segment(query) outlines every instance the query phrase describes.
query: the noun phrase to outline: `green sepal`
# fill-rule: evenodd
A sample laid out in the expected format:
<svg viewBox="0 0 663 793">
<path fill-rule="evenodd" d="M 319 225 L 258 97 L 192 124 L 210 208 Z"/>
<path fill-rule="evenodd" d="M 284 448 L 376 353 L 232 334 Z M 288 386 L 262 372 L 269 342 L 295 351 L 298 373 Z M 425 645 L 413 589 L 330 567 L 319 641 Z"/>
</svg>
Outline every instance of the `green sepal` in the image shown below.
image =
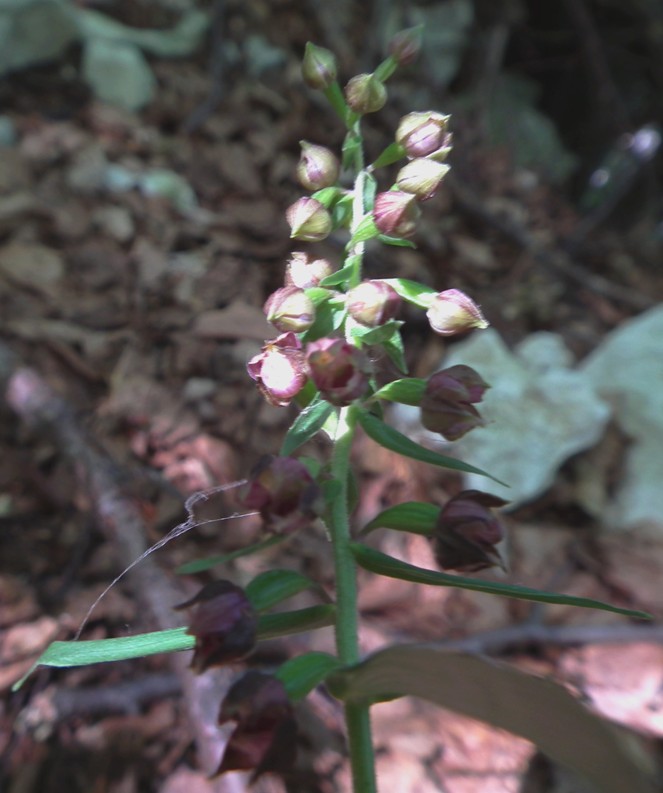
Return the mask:
<svg viewBox="0 0 663 793">
<path fill-rule="evenodd" d="M 331 298 L 336 296 L 334 291 L 317 286 L 304 289 L 305 294 L 308 296 L 317 308 Z"/>
<path fill-rule="evenodd" d="M 318 396 L 318 399 L 310 403 L 296 418 L 285 436 L 280 452 L 282 456 L 288 456 L 322 430 L 330 416 L 334 411 L 333 406 Z"/>
<path fill-rule="evenodd" d="M 365 535 L 378 528 L 387 528 L 427 536 L 431 536 L 437 522 L 441 508 L 433 504 L 421 502 L 405 502 L 384 510 L 363 527 L 360 534 Z"/>
<path fill-rule="evenodd" d="M 429 308 L 433 298 L 437 293 L 434 289 L 414 281 L 407 279 L 396 278 L 392 279 L 382 279 L 388 284 L 405 300 L 411 304 L 425 309 Z"/>
<path fill-rule="evenodd" d="M 193 574 L 206 571 L 222 564 L 226 564 L 238 558 L 255 554 L 267 549 L 282 542 L 287 539 L 286 535 L 273 535 L 256 543 L 243 547 L 231 552 L 202 559 L 192 561 L 184 564 L 177 568 L 176 573 L 180 575 L 184 575 Z"/>
<path fill-rule="evenodd" d="M 371 164 L 370 169 L 373 170 L 390 165 L 404 158 L 406 155 L 404 148 L 397 142 L 393 142 L 383 150 L 376 160 Z"/>
<path fill-rule="evenodd" d="M 392 381 L 381 388 L 373 395 L 373 399 L 381 399 L 398 403 L 418 407 L 425 391 L 427 381 L 420 378 L 405 378 L 400 380 Z"/>
<path fill-rule="evenodd" d="M 275 677 L 282 682 L 291 701 L 297 701 L 303 699 L 315 688 L 324 682 L 330 674 L 341 667 L 339 659 L 329 654 L 321 652 L 309 652 L 295 657 L 283 663 L 275 673 Z"/>
<path fill-rule="evenodd" d="M 485 476 L 507 487 L 507 485 L 484 471 L 457 459 L 445 456 L 423 447 L 408 438 L 373 415 L 363 410 L 358 410 L 357 415 L 358 421 L 362 428 L 370 438 L 387 449 L 394 451 L 404 456 L 444 468 Z"/>
<path fill-rule="evenodd" d="M 318 584 L 302 574 L 295 571 L 280 569 L 282 570 L 268 570 L 255 577 L 245 588 L 245 592 L 249 600 L 257 612 L 267 611 L 285 600 L 307 589 L 320 589 Z"/>
<path fill-rule="evenodd" d="M 409 564 L 387 555 L 360 543 L 350 543 L 350 549 L 359 566 L 371 572 L 388 577 L 415 583 L 464 589 L 534 602 L 571 606 L 605 611 L 640 619 L 652 619 L 651 615 L 644 612 L 616 607 L 597 600 L 542 591 L 531 588 L 485 581 L 443 573 Z"/>
</svg>

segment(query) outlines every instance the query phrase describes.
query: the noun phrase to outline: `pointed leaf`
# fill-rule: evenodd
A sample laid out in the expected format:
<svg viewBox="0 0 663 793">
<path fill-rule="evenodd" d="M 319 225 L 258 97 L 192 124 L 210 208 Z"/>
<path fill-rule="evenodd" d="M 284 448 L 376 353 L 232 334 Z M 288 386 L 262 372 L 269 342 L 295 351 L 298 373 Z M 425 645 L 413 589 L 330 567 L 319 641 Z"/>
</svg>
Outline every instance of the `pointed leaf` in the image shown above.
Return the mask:
<svg viewBox="0 0 663 793">
<path fill-rule="evenodd" d="M 548 592 L 526 587 L 485 581 L 443 573 L 409 564 L 359 543 L 351 543 L 351 550 L 358 564 L 364 569 L 384 576 L 416 583 L 438 586 L 452 587 L 498 595 L 529 601 L 572 606 L 605 611 L 641 619 L 651 619 L 651 615 L 644 612 L 617 607 L 597 600 Z"/>
<path fill-rule="evenodd" d="M 408 405 L 413 406 L 419 406 L 422 397 L 426 387 L 426 380 L 418 378 L 405 378 L 399 380 L 393 381 L 384 386 L 373 395 L 373 399 L 381 399 Z"/>
<path fill-rule="evenodd" d="M 482 475 L 504 485 L 504 483 L 482 470 L 456 459 L 442 455 L 421 446 L 408 438 L 373 415 L 363 411 L 357 411 L 358 421 L 368 436 L 377 443 L 390 450 L 411 458 L 449 469 Z"/>
<path fill-rule="evenodd" d="M 399 237 L 395 237 L 388 235 L 383 234 L 379 234 L 378 239 L 385 244 L 392 246 L 399 247 L 405 247 L 413 249 L 416 249 L 416 246 L 411 240 Z"/>
<path fill-rule="evenodd" d="M 404 158 L 406 155 L 404 148 L 397 142 L 393 142 L 383 150 L 376 160 L 371 164 L 370 168 L 373 170 L 390 165 Z"/>
<path fill-rule="evenodd" d="M 325 680 L 329 674 L 340 667 L 339 659 L 326 653 L 318 652 L 309 652 L 290 659 L 280 666 L 275 675 L 283 684 L 291 701 L 302 699 Z"/>
<path fill-rule="evenodd" d="M 362 345 L 380 345 L 392 339 L 399 331 L 404 322 L 395 320 L 390 320 L 382 325 L 372 328 L 359 325 L 354 326 L 351 330 L 351 336 L 356 339 L 361 340 Z"/>
<path fill-rule="evenodd" d="M 378 528 L 385 528 L 392 529 L 430 536 L 436 524 L 441 508 L 433 504 L 420 502 L 404 502 L 381 512 L 361 530 L 361 534 L 365 535 Z"/>
<path fill-rule="evenodd" d="M 260 640 L 269 639 L 329 626 L 334 624 L 335 616 L 335 609 L 333 605 L 319 605 L 294 611 L 262 615 L 259 620 L 258 633 Z"/>
<path fill-rule="evenodd" d="M 372 214 L 367 214 L 359 223 L 353 233 L 349 244 L 353 246 L 357 244 L 377 237 L 379 233 L 374 221 Z"/>
<path fill-rule="evenodd" d="M 345 195 L 344 191 L 339 187 L 331 186 L 329 187 L 323 188 L 313 193 L 311 197 L 319 202 L 329 210 Z"/>
<path fill-rule="evenodd" d="M 317 307 L 335 295 L 333 291 L 318 286 L 307 288 L 304 290 L 306 294 L 312 301 L 316 307 Z"/>
<path fill-rule="evenodd" d="M 334 81 L 328 88 L 324 89 L 323 93 L 336 113 L 345 124 L 349 127 L 349 118 L 352 112 L 347 105 L 342 91 L 337 81 Z"/>
<path fill-rule="evenodd" d="M 320 282 L 320 286 L 324 287 L 328 287 L 348 284 L 358 279 L 357 274 L 359 265 L 361 261 L 361 257 L 355 256 L 348 257 L 346 265 L 341 269 L 333 273 L 326 277 Z"/>
<path fill-rule="evenodd" d="M 202 559 L 192 561 L 180 566 L 176 571 L 180 575 L 202 572 L 242 557 L 258 553 L 287 539 L 285 535 L 274 535 L 251 545 L 244 547 L 228 553 Z"/>
<path fill-rule="evenodd" d="M 318 584 L 302 574 L 289 570 L 268 570 L 255 577 L 245 588 L 246 595 L 257 612 L 265 611 L 285 600 L 309 588 L 320 589 Z"/>
<path fill-rule="evenodd" d="M 408 370 L 406 362 L 402 337 L 400 333 L 398 333 L 384 343 L 384 348 L 389 357 L 399 370 L 406 374 Z"/>
<path fill-rule="evenodd" d="M 371 174 L 366 171 L 362 171 L 363 183 L 362 198 L 364 210 L 370 211 L 373 207 L 377 190 L 377 181 Z"/>
<path fill-rule="evenodd" d="M 406 301 L 421 308 L 427 309 L 430 305 L 432 298 L 438 293 L 433 289 L 417 282 L 406 279 L 396 278 L 392 279 L 382 279 L 387 283 Z"/>
<path fill-rule="evenodd" d="M 332 673 L 327 680 L 328 687 L 335 696 L 345 701 L 375 701 L 394 694 L 417 696 L 443 707 L 509 731 L 535 743 L 547 755 L 591 781 L 601 793 L 654 793 L 655 787 L 643 772 L 641 762 L 615 727 L 591 713 L 563 687 L 549 680 L 528 674 L 502 663 L 476 656 L 452 652 L 433 643 L 390 647 L 374 654 L 358 665 Z"/>
<path fill-rule="evenodd" d="M 299 414 L 289 429 L 284 439 L 281 449 L 281 455 L 288 456 L 318 433 L 324 426 L 328 418 L 334 410 L 333 406 L 324 400 L 320 399 L 313 402 Z"/>
</svg>

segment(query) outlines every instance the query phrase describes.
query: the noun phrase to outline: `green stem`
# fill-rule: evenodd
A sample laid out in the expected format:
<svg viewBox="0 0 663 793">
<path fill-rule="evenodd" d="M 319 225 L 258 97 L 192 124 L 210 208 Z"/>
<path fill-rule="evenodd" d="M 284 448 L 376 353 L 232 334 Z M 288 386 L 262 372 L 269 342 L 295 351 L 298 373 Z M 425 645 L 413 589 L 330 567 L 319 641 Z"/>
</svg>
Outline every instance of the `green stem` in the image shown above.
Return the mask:
<svg viewBox="0 0 663 793">
<path fill-rule="evenodd" d="M 356 424 L 356 408 L 351 406 L 341 409 L 331 462 L 333 479 L 340 484 L 340 492 L 332 504 L 330 518 L 336 581 L 336 646 L 339 659 L 345 666 L 357 663 L 360 659 L 358 640 L 357 573 L 355 561 L 350 549 L 349 498 L 348 486 L 350 473 L 350 452 Z M 369 710 L 366 704 L 347 704 L 345 710 L 354 793 L 377 793 Z"/>
</svg>

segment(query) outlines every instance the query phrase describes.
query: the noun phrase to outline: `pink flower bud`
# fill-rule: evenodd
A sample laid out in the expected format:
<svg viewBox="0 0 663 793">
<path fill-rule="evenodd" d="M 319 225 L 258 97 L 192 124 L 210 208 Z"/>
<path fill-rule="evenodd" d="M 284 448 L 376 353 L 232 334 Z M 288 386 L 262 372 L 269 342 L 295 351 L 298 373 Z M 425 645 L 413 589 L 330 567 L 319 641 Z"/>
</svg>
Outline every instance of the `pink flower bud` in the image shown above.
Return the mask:
<svg viewBox="0 0 663 793">
<path fill-rule="evenodd" d="M 504 537 L 504 528 L 491 512 L 489 508 L 504 506 L 507 502 L 493 495 L 469 489 L 460 493 L 449 501 L 441 511 L 432 537 L 433 547 L 436 559 L 442 569 L 452 569 L 462 572 L 473 572 L 495 566 L 505 567 L 496 546 Z"/>
<path fill-rule="evenodd" d="M 361 115 L 379 111 L 385 105 L 387 97 L 387 92 L 383 83 L 376 78 L 374 74 L 361 74 L 351 78 L 345 88 L 345 96 L 347 103 L 352 110 Z"/>
<path fill-rule="evenodd" d="M 320 258 L 315 259 L 307 253 L 301 252 L 293 252 L 286 266 L 285 283 L 286 286 L 294 286 L 301 289 L 305 289 L 317 286 L 325 278 L 334 272 L 334 268 L 328 260 Z"/>
<path fill-rule="evenodd" d="M 257 615 L 243 590 L 225 579 L 207 583 L 195 597 L 175 607 L 176 609 L 193 608 L 190 625 L 186 632 L 195 637 L 195 647 L 191 667 L 195 672 L 200 673 L 213 666 L 221 666 L 244 658 L 252 652 L 256 641 Z"/>
<path fill-rule="evenodd" d="M 322 90 L 329 88 L 334 82 L 337 76 L 337 67 L 335 57 L 333 53 L 327 49 L 320 47 L 308 42 L 306 45 L 305 52 L 302 64 L 302 74 L 305 81 L 311 88 Z"/>
<path fill-rule="evenodd" d="M 265 529 L 272 534 L 289 534 L 309 526 L 324 512 L 324 501 L 321 490 L 305 466 L 299 460 L 288 457 L 265 456 L 258 464 L 251 474 L 246 485 L 240 492 L 240 501 L 245 508 L 258 510 L 263 518 Z"/>
<path fill-rule="evenodd" d="M 367 280 L 350 290 L 346 296 L 346 308 L 351 317 L 360 324 L 369 327 L 376 327 L 384 324 L 395 317 L 401 304 L 401 298 L 391 286 L 383 281 L 377 280 Z"/>
<path fill-rule="evenodd" d="M 286 406 L 303 387 L 307 380 L 307 370 L 301 343 L 293 331 L 281 335 L 269 342 L 262 348 L 262 352 L 252 358 L 247 365 L 248 374 L 257 384 L 259 389 L 268 402 L 274 406 Z"/>
<path fill-rule="evenodd" d="M 481 401 L 485 391 L 489 386 L 476 371 L 465 365 L 457 365 L 433 374 L 428 380 L 420 403 L 421 419 L 423 426 L 430 431 L 440 433 L 448 442 L 457 440 L 476 427 L 483 426 L 484 422 L 472 403 Z"/>
<path fill-rule="evenodd" d="M 455 289 L 450 289 L 441 292 L 436 295 L 427 311 L 427 317 L 434 332 L 443 336 L 451 336 L 474 328 L 485 329 L 489 324 L 483 316 L 479 308 L 469 297 L 459 290 Z"/>
<path fill-rule="evenodd" d="M 369 363 L 364 353 L 354 346 L 341 339 L 335 338 L 323 338 L 307 345 L 306 356 L 312 380 L 324 399 L 336 406 L 346 406 L 365 395 L 369 386 Z"/>
<path fill-rule="evenodd" d="M 301 197 L 286 210 L 286 218 L 291 228 L 291 238 L 312 242 L 324 240 L 329 234 L 332 228 L 332 217 L 323 204 L 310 197 Z"/>
<path fill-rule="evenodd" d="M 217 774 L 233 771 L 253 769 L 251 783 L 266 772 L 285 773 L 291 769 L 295 761 L 297 736 L 293 710 L 283 683 L 277 678 L 251 669 L 231 686 L 223 701 L 219 718 L 219 725 L 235 720 L 236 726 L 227 743 Z"/>
<path fill-rule="evenodd" d="M 447 129 L 450 116 L 433 111 L 425 111 L 423 112 L 412 112 L 401 118 L 396 134 L 395 139 L 404 149 L 407 155 L 411 159 L 430 156 L 447 146 L 447 154 L 451 146 L 451 139 Z"/>
<path fill-rule="evenodd" d="M 429 158 L 417 158 L 405 165 L 399 172 L 396 179 L 399 189 L 404 192 L 412 194 L 421 201 L 427 200 L 435 194 L 442 180 L 450 169 L 448 165 L 436 162 Z"/>
<path fill-rule="evenodd" d="M 303 332 L 313 325 L 315 318 L 315 306 L 304 290 L 293 286 L 289 286 L 278 289 L 270 295 L 265 304 L 263 309 L 268 321 L 283 333 L 291 331 L 297 333 Z"/>
<path fill-rule="evenodd" d="M 314 191 L 334 185 L 338 178 L 340 170 L 340 163 L 332 151 L 325 147 L 309 143 L 305 141 L 300 141 L 302 151 L 297 169 L 297 176 L 302 186 L 309 190 Z"/>
<path fill-rule="evenodd" d="M 389 43 L 388 48 L 388 52 L 396 61 L 401 66 L 409 65 L 419 56 L 422 45 L 422 40 L 423 24 L 418 26 L 402 30 L 395 34 Z"/>
<path fill-rule="evenodd" d="M 374 220 L 377 227 L 380 232 L 387 235 L 406 238 L 411 236 L 415 233 L 417 224 L 421 213 L 414 196 L 402 191 L 392 190 L 376 194 L 374 205 Z"/>
</svg>

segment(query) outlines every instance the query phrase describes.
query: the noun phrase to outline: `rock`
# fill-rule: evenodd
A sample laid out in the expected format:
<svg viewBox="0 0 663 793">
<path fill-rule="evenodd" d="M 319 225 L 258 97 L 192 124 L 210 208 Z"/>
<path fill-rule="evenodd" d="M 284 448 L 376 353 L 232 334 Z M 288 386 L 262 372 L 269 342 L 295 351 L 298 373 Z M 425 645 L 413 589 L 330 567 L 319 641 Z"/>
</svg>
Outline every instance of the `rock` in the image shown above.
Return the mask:
<svg viewBox="0 0 663 793">
<path fill-rule="evenodd" d="M 153 97 L 156 81 L 147 61 L 139 48 L 133 44 L 107 40 L 102 38 L 91 38 L 86 42 L 83 55 L 82 72 L 84 78 L 99 99 L 128 110 L 138 110 L 148 103 Z"/>
</svg>

